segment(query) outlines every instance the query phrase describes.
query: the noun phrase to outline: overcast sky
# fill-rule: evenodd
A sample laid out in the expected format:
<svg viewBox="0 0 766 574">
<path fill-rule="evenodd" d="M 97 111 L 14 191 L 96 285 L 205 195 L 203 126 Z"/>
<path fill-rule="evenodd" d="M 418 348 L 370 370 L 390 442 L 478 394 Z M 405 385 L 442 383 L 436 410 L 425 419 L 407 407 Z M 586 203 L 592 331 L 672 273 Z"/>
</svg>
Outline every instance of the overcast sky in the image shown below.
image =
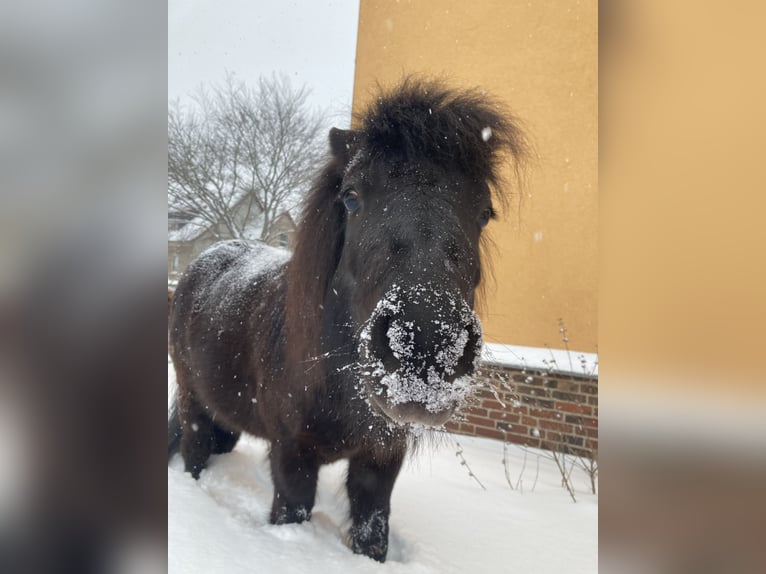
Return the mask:
<svg viewBox="0 0 766 574">
<path fill-rule="evenodd" d="M 168 10 L 168 97 L 184 99 L 201 83 L 220 82 L 228 70 L 246 81 L 252 81 L 263 75 L 280 72 L 289 76 L 294 86 L 306 85 L 312 90 L 311 103 L 326 109 L 330 116 L 327 124 L 348 127 L 351 108 L 359 0 L 170 0 Z"/>
</svg>

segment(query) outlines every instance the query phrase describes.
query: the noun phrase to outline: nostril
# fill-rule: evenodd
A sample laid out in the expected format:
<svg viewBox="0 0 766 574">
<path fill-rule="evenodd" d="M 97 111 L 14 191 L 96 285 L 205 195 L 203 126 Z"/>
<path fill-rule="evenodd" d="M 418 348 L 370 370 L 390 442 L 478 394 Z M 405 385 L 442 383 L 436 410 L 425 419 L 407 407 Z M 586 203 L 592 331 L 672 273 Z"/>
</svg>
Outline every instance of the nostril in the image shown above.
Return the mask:
<svg viewBox="0 0 766 574">
<path fill-rule="evenodd" d="M 472 374 L 476 368 L 480 353 L 482 341 L 480 330 L 475 329 L 473 325 L 467 326 L 468 338 L 463 353 L 458 362 L 454 374 L 456 378 Z"/>
<path fill-rule="evenodd" d="M 382 315 L 377 318 L 370 331 L 370 349 L 374 358 L 382 362 L 386 371 L 391 372 L 397 369 L 400 365 L 395 352 L 392 348 L 391 341 L 392 318 L 386 315 Z"/>
<path fill-rule="evenodd" d="M 385 334 L 391 319 L 386 316 L 379 316 L 375 321 L 370 331 L 370 338 L 371 350 L 378 356 L 380 356 L 382 351 L 386 348 L 385 339 Z"/>
</svg>

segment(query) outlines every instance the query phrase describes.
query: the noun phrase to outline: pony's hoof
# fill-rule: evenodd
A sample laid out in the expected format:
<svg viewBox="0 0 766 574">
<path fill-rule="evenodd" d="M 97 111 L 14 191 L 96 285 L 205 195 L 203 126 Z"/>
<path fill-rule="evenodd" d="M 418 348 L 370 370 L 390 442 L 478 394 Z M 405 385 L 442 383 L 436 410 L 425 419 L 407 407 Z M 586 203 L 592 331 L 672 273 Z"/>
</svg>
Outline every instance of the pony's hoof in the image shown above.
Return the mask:
<svg viewBox="0 0 766 574">
<path fill-rule="evenodd" d="M 368 520 L 352 525 L 348 533 L 347 539 L 347 543 L 353 552 L 357 554 L 362 554 L 380 562 L 385 562 L 388 549 L 388 536 L 389 532 L 387 520 L 381 513 L 374 513 Z"/>
</svg>

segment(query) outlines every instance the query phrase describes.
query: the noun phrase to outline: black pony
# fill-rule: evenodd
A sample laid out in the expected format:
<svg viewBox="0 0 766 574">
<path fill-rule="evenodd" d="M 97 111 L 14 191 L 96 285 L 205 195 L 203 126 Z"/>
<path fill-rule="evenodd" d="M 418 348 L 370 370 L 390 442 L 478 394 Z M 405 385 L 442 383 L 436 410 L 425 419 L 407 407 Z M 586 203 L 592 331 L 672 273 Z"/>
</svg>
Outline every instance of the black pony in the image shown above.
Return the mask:
<svg viewBox="0 0 766 574">
<path fill-rule="evenodd" d="M 499 182 L 500 160 L 508 155 L 518 167 L 527 150 L 522 132 L 480 92 L 448 90 L 440 83 L 407 79 L 395 90 L 382 94 L 358 120 L 358 130 L 330 130 L 331 157 L 308 194 L 293 256 L 289 261 L 270 248 L 232 240 L 212 247 L 191 264 L 177 285 L 170 321 L 171 350 L 178 381 L 177 406 L 169 420 L 168 456 L 180 449 L 187 470 L 197 479 L 211 454 L 232 451 L 242 431 L 269 440 L 274 493 L 270 519 L 275 524 L 309 521 L 314 502 L 319 465 L 349 458 L 347 485 L 352 521 L 349 536 L 352 550 L 384 562 L 387 551 L 391 492 L 414 429 L 443 425 L 464 399 L 481 350 L 481 329 L 473 309 L 475 292 L 481 280 L 480 236 L 494 213 L 492 201 Z"/>
</svg>

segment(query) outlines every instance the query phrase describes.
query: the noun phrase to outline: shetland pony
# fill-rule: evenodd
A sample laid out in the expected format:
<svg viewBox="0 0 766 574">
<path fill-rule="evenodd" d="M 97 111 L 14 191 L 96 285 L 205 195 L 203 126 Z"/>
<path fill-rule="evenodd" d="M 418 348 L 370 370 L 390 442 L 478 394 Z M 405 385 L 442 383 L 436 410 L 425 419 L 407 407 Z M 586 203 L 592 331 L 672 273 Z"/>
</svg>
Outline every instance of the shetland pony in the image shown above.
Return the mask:
<svg viewBox="0 0 766 574">
<path fill-rule="evenodd" d="M 190 265 L 179 282 L 173 299 L 170 323 L 171 351 L 178 382 L 177 406 L 169 419 L 168 456 L 180 450 L 187 470 L 197 479 L 211 454 L 232 451 L 242 431 L 269 440 L 274 491 L 270 519 L 273 524 L 296 523 L 311 519 L 319 466 L 344 458 L 349 460 L 347 484 L 351 518 L 349 541 L 353 551 L 384 562 L 388 546 L 390 497 L 414 429 L 443 425 L 467 396 L 480 353 L 482 328 L 473 310 L 475 293 L 482 279 L 481 232 L 495 216 L 493 201 L 500 201 L 501 165 L 505 157 L 518 170 L 526 153 L 525 139 L 517 124 L 478 91 L 450 89 L 437 82 L 407 79 L 399 87 L 380 95 L 358 119 L 357 129 L 329 131 L 329 159 L 309 191 L 291 259 L 268 247 L 230 240 L 211 247 Z"/>
</svg>

